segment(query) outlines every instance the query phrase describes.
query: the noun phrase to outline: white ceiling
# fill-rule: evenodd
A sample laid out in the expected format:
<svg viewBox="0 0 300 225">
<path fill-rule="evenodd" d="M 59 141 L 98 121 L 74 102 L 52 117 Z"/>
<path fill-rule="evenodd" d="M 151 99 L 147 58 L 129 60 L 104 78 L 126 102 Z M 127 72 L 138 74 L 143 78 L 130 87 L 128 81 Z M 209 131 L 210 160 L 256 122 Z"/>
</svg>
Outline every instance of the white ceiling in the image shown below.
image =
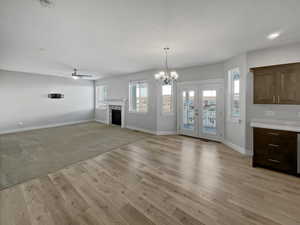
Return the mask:
<svg viewBox="0 0 300 225">
<path fill-rule="evenodd" d="M 70 76 L 73 67 L 79 67 L 79 72 L 95 74 L 99 77 L 126 74 L 144 70 L 161 68 L 162 64 L 162 48 L 168 45 L 171 49 L 170 65 L 177 68 L 214 63 L 222 61 L 242 52 L 300 41 L 300 0 L 294 0 L 71 0 L 51 0 L 55 3 L 50 7 L 42 7 L 38 0 L 1 0 L 0 5 L 0 69 L 66 76 Z M 275 31 L 279 31 L 283 33 L 278 39 L 271 41 L 266 39 L 267 35 Z"/>
</svg>

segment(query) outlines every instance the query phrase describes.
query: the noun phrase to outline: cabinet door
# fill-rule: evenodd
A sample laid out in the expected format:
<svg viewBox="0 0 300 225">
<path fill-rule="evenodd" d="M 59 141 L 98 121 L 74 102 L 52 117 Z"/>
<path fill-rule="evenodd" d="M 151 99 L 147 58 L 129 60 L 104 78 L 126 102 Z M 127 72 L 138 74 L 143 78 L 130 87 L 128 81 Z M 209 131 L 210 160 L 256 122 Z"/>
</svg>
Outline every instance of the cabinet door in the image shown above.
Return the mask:
<svg viewBox="0 0 300 225">
<path fill-rule="evenodd" d="M 263 69 L 256 69 L 252 72 L 254 72 L 254 104 L 276 104 L 276 72 L 274 69 L 270 68 L 265 68 Z"/>
<path fill-rule="evenodd" d="M 278 72 L 277 77 L 277 103 L 280 104 L 300 104 L 300 65 L 298 64 L 293 64 L 289 65 L 286 65 L 282 66 Z"/>
</svg>

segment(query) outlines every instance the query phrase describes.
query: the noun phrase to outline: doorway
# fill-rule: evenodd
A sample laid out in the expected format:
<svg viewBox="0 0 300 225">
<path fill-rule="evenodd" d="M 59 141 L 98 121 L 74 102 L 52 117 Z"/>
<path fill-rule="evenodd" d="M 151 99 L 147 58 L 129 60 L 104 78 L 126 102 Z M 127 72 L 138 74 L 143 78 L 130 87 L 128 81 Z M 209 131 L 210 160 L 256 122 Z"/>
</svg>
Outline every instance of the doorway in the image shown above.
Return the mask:
<svg viewBox="0 0 300 225">
<path fill-rule="evenodd" d="M 192 84 L 183 84 L 185 83 L 178 84 L 178 126 L 179 134 L 195 137 L 218 141 L 221 141 L 223 136 L 224 122 L 224 98 L 223 83 L 219 81 L 217 82 L 206 81 Z"/>
</svg>

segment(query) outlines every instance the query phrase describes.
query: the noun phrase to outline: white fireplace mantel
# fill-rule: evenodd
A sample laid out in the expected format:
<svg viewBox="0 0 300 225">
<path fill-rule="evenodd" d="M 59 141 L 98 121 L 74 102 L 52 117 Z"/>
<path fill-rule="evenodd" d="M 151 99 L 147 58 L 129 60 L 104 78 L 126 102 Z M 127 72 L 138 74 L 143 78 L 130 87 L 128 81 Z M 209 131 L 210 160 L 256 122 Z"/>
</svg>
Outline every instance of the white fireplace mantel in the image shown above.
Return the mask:
<svg viewBox="0 0 300 225">
<path fill-rule="evenodd" d="M 114 105 L 125 106 L 127 102 L 127 99 L 111 99 L 104 101 L 103 104 L 106 105 Z"/>
<path fill-rule="evenodd" d="M 105 101 L 101 104 L 106 105 L 106 124 L 111 124 L 111 117 L 110 106 L 120 106 L 121 108 L 121 128 L 127 127 L 125 125 L 125 113 L 126 109 L 127 99 L 110 99 Z"/>
</svg>

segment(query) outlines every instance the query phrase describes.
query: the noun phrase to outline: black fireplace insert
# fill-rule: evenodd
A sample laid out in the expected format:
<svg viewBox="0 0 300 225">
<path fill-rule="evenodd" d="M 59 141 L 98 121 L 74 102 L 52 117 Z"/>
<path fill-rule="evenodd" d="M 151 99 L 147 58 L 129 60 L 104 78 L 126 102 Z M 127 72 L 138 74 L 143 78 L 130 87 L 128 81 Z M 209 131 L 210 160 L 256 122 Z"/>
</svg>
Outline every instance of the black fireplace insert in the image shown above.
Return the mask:
<svg viewBox="0 0 300 225">
<path fill-rule="evenodd" d="M 122 122 L 121 114 L 121 110 L 119 109 L 111 109 L 111 122 L 112 124 L 121 126 L 121 120 Z"/>
</svg>

